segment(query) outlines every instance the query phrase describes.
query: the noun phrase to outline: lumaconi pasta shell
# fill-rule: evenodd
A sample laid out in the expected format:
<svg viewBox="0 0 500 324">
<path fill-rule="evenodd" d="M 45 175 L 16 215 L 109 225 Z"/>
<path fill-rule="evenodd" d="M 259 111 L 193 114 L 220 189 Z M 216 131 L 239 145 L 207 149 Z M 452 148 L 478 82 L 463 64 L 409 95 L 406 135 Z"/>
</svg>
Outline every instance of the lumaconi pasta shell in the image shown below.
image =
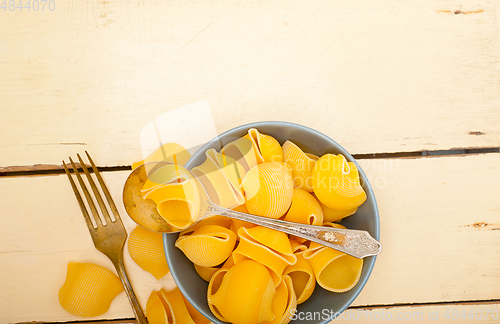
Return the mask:
<svg viewBox="0 0 500 324">
<path fill-rule="evenodd" d="M 260 324 L 285 324 L 290 322 L 296 310 L 297 304 L 297 299 L 293 288 L 293 284 L 291 279 L 288 275 L 284 275 L 280 285 L 276 288 L 276 292 L 273 298 L 272 303 L 272 309 L 275 316 L 272 321 L 265 321 Z"/>
<path fill-rule="evenodd" d="M 151 162 L 155 162 L 164 161 L 180 165 L 184 165 L 191 157 L 190 153 L 182 146 L 178 144 L 174 143 L 166 143 L 158 148 L 145 159 L 139 162 L 133 163 L 132 169 L 134 169 L 141 165 L 145 163 Z"/>
<path fill-rule="evenodd" d="M 211 277 L 219 270 L 221 269 L 217 267 L 205 267 L 194 264 L 195 269 L 199 276 L 204 280 L 208 282 L 210 282 Z"/>
<path fill-rule="evenodd" d="M 239 162 L 228 156 L 226 156 L 212 149 L 206 152 L 207 157 L 204 163 L 192 169 L 193 174 L 201 181 L 208 195 L 213 202 L 225 208 L 231 208 L 243 204 L 245 200 L 241 189 L 240 184 L 246 172 Z"/>
<path fill-rule="evenodd" d="M 233 257 L 235 264 L 249 259 L 254 260 L 264 265 L 270 270 L 275 286 L 279 285 L 282 279 L 282 274 L 287 265 L 294 264 L 297 259 L 291 250 L 291 246 L 287 237 L 284 233 L 263 227 L 259 227 L 247 228 L 243 227 L 239 229 L 238 234 L 240 238 L 240 242 L 233 253 Z"/>
<path fill-rule="evenodd" d="M 302 254 L 306 260 L 308 260 L 314 270 L 317 283 L 326 290 L 339 293 L 348 291 L 354 287 L 358 282 L 361 274 L 363 263 L 363 259 L 359 259 L 333 249 L 325 247 L 316 243 L 311 242 L 310 248 Z"/>
<path fill-rule="evenodd" d="M 287 140 L 283 145 L 284 161 L 292 168 L 292 172 L 294 184 L 295 188 L 300 188 L 305 190 L 308 192 L 313 192 L 312 176 L 312 172 L 318 158 L 317 156 L 309 154 L 304 153 L 297 145 L 292 142 Z"/>
<path fill-rule="evenodd" d="M 214 267 L 224 262 L 231 254 L 234 248 L 236 241 L 236 234 L 227 228 L 215 225 L 208 225 L 197 228 L 192 234 L 180 236 L 177 240 L 175 244 L 176 247 L 183 251 L 187 258 L 194 263 L 204 267 Z"/>
<path fill-rule="evenodd" d="M 131 233 L 128 240 L 128 250 L 131 257 L 142 269 L 151 273 L 156 279 L 161 279 L 170 271 L 165 257 L 163 245 L 163 237 L 161 233 L 153 232 L 145 229 L 139 226 L 137 226 Z"/>
<path fill-rule="evenodd" d="M 113 300 L 118 294 L 124 290 L 121 281 L 114 273 L 103 267 L 95 264 L 70 262 L 67 267 L 67 273 L 65 282 L 59 291 L 59 301 L 62 307 L 69 312 L 75 315 L 83 317 L 93 317 L 101 315 L 107 312 Z"/>
<path fill-rule="evenodd" d="M 232 266 L 226 268 L 222 268 L 213 275 L 210 280 L 207 293 L 207 299 L 209 307 L 213 314 L 220 320 L 226 322 L 228 321 L 219 311 L 217 307 L 213 303 L 213 297 L 220 289 L 225 275 Z M 222 299 L 226 296 L 221 296 L 220 299 Z M 227 285 L 227 281 L 225 284 Z M 226 289 L 228 288 L 223 288 Z"/>
<path fill-rule="evenodd" d="M 232 253 L 220 268 L 220 266 L 216 267 L 202 267 L 196 264 L 194 264 L 195 269 L 200 277 L 206 281 L 209 282 L 214 274 L 218 271 L 222 269 L 227 269 L 231 268 L 234 264 Z"/>
<path fill-rule="evenodd" d="M 181 294 L 186 307 L 191 317 L 196 324 L 208 324 L 212 322 L 202 314 L 192 305 L 189 302 L 185 297 L 185 296 Z M 152 324 L 154 323 L 150 323 L 148 324 Z"/>
<path fill-rule="evenodd" d="M 148 299 L 146 307 L 146 316 L 148 320 L 149 324 L 168 324 L 173 322 L 173 319 L 168 317 L 171 314 L 167 314 L 167 310 L 168 306 L 167 306 L 165 301 L 164 301 L 160 291 L 153 291 Z"/>
<path fill-rule="evenodd" d="M 202 216 L 198 214 L 201 202 L 199 190 L 197 183 L 193 176 L 186 170 L 179 166 L 175 165 L 165 165 L 149 176 L 142 191 L 144 199 L 151 199 L 156 203 L 158 212 L 169 224 L 176 228 L 180 229 L 185 228 Z"/>
<path fill-rule="evenodd" d="M 323 222 L 323 212 L 319 203 L 311 194 L 304 190 L 298 188 L 294 188 L 292 202 L 290 208 L 287 212 L 284 220 L 299 223 L 311 225 L 321 225 Z"/>
<path fill-rule="evenodd" d="M 223 153 L 218 153 L 213 149 L 211 149 L 206 152 L 207 156 L 211 158 L 217 165 L 235 189 L 241 194 L 240 185 L 242 180 L 246 174 L 250 170 L 245 168 L 235 159 Z"/>
<path fill-rule="evenodd" d="M 273 218 L 279 218 L 288 210 L 291 204 L 293 195 L 293 183 L 291 173 L 283 163 L 271 162 L 267 162 L 258 165 L 249 171 L 243 180 L 242 187 L 245 193 L 246 200 L 246 207 L 251 214 Z"/>
<path fill-rule="evenodd" d="M 300 304 L 307 300 L 312 294 L 314 291 L 316 283 L 316 278 L 314 274 L 314 270 L 308 261 L 303 257 L 303 253 L 296 253 L 297 261 L 295 264 L 287 266 L 284 271 L 282 275 L 288 275 L 291 279 L 293 283 L 293 287 L 295 294 L 297 297 L 297 304 Z"/>
<path fill-rule="evenodd" d="M 257 160 L 257 156 L 255 152 L 254 145 L 250 139 L 242 137 L 225 145 L 221 150 L 220 153 L 230 157 L 237 161 L 245 170 L 246 173 L 252 168 L 258 164 Z M 244 176 L 240 177 L 244 179 Z"/>
<path fill-rule="evenodd" d="M 285 255 L 289 255 L 293 254 L 290 242 L 288 238 L 287 234 L 273 229 L 261 226 L 257 226 L 255 227 L 246 229 L 244 232 L 238 233 L 240 235 L 244 235 L 245 237 L 249 237 L 254 240 L 277 252 Z"/>
<path fill-rule="evenodd" d="M 172 319 L 172 324 L 195 324 L 187 308 L 181 293 L 177 286 L 174 290 L 170 291 L 166 291 L 162 288 L 160 291 L 166 305 L 166 309 L 168 317 Z"/>
<path fill-rule="evenodd" d="M 308 247 L 305 243 L 309 241 L 298 237 L 293 236 L 295 237 L 290 237 L 290 243 L 292 248 L 292 252 L 295 254 L 303 252 L 307 250 L 308 248 Z"/>
<path fill-rule="evenodd" d="M 360 183 L 358 171 L 353 162 L 348 162 L 343 155 L 326 154 L 319 158 L 314 167 L 312 174 L 314 192 L 316 196 L 322 203 L 331 208 L 337 210 L 350 210 L 359 206 L 366 200 L 366 195 Z"/>
<path fill-rule="evenodd" d="M 149 324 L 207 324 L 211 322 L 200 313 L 187 301 L 178 288 L 173 289 L 175 290 L 169 291 L 162 290 L 152 292 L 147 302 L 146 310 L 146 314 Z"/>
<path fill-rule="evenodd" d="M 342 210 L 336 210 L 329 207 L 325 205 L 320 201 L 318 200 L 323 212 L 323 221 L 326 222 L 337 222 L 348 216 L 355 214 L 358 208 L 358 207 L 352 208 L 354 209 Z"/>
<path fill-rule="evenodd" d="M 249 129 L 248 134 L 243 138 L 247 138 L 251 140 L 256 154 L 258 163 L 269 162 L 283 162 L 283 150 L 281 146 L 277 140 L 271 136 L 260 133 L 257 129 L 251 128 L 253 129 Z"/>
<path fill-rule="evenodd" d="M 270 274 L 266 267 L 259 263 L 252 260 L 246 260 L 236 264 L 228 270 L 221 270 L 214 275 L 209 285 L 208 298 L 209 305 L 218 313 L 222 320 L 233 323 L 244 324 L 253 324 L 274 319 L 274 315 L 271 307 L 273 298 L 276 290 Z"/>
</svg>

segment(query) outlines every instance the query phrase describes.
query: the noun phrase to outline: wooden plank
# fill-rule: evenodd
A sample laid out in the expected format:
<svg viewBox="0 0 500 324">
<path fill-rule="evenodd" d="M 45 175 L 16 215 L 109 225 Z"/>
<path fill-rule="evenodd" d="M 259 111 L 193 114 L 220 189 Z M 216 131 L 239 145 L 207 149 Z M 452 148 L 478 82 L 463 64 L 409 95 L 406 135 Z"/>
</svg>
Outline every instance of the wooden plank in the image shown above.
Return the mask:
<svg viewBox="0 0 500 324">
<path fill-rule="evenodd" d="M 94 248 L 90 235 L 66 175 L 42 177 L 4 178 L 0 181 L 1 204 L 3 211 L 0 220 L 0 275 L 1 279 L 0 284 L 0 323 L 10 323 L 24 321 L 75 321 L 84 319 L 67 312 L 59 305 L 58 292 L 64 282 L 68 262 L 91 262 L 105 267 L 116 273 L 110 260 Z M 158 281 L 150 274 L 141 269 L 131 258 L 126 246 L 124 250 L 124 262 L 131 281 L 141 305 L 145 309 L 146 303 L 151 291 L 162 288 L 171 289 L 175 286 L 170 274 Z M 129 172 L 102 173 L 129 233 L 136 226 L 127 215 L 121 202 L 121 188 Z M 113 302 L 108 312 L 94 319 L 133 318 L 133 312 L 125 293 L 120 293 Z"/>
<path fill-rule="evenodd" d="M 317 313 L 296 313 L 295 315 L 297 320 L 312 318 L 326 320 L 330 318 L 335 318 L 329 323 L 333 324 L 347 322 L 350 323 L 379 323 L 382 321 L 395 321 L 407 323 L 446 323 L 451 321 L 461 323 L 468 323 L 478 321 L 485 324 L 492 323 L 497 323 L 500 318 L 500 304 L 496 302 L 484 302 L 482 303 L 453 303 L 441 305 L 402 306 L 374 308 L 375 307 L 363 308 L 350 308 L 341 314 L 338 314 L 328 309 L 322 310 Z M 93 321 L 87 321 L 86 324 L 106 324 L 129 323 L 136 323 L 136 321 L 129 319 L 130 320 Z M 67 322 L 67 324 L 77 324 L 82 322 Z"/>
<path fill-rule="evenodd" d="M 348 309 L 344 313 L 336 315 L 335 320 L 330 322 L 331 324 L 342 323 L 361 323 L 365 324 L 378 323 L 388 321 L 392 321 L 400 323 L 417 323 L 421 324 L 436 323 L 474 323 L 478 322 L 483 323 L 498 323 L 500 316 L 500 305 L 497 301 L 496 303 L 457 304 L 434 305 L 389 307 L 379 308 L 368 308 Z M 325 311 L 322 315 L 326 315 L 329 311 Z M 301 314 L 306 317 L 309 314 Z M 308 316 L 315 316 L 313 314 Z"/>
<path fill-rule="evenodd" d="M 413 159 L 362 160 L 360 164 L 372 183 L 379 204 L 383 252 L 379 255 L 372 275 L 366 286 L 353 305 L 360 307 L 380 305 L 497 299 L 500 282 L 498 271 L 500 264 L 499 197 L 500 153 L 474 156 Z M 65 175 L 55 175 L 42 177 L 0 178 L 0 205 L 4 209 L 0 218 L 0 286 L 0 322 L 37 321 L 70 321 L 79 319 L 65 312 L 58 304 L 57 293 L 64 280 L 67 261 L 95 262 L 111 268 L 110 261 L 94 249 L 78 206 Z M 143 306 L 152 289 L 172 284 L 169 277 L 158 282 L 135 265 L 126 252 L 126 265 L 137 291 Z M 128 229 L 134 227 L 121 204 L 121 190 L 128 171 L 103 173 Z M 120 294 L 102 319 L 129 318 L 133 315 L 125 295 Z"/>
<path fill-rule="evenodd" d="M 380 213 L 382 253 L 378 257 L 372 275 L 365 288 L 356 300 L 354 305 L 362 305 L 469 300 L 486 300 L 498 298 L 500 255 L 500 207 L 498 199 L 500 188 L 498 177 L 500 173 L 500 153 L 471 156 L 392 160 L 360 160 L 360 165 L 367 174 L 374 188 Z"/>
<path fill-rule="evenodd" d="M 441 305 L 405 306 L 374 308 L 350 308 L 341 314 L 337 314 L 327 309 L 323 310 L 318 313 L 296 313 L 297 320 L 311 318 L 323 319 L 334 318 L 330 323 L 334 324 L 347 322 L 350 323 L 380 323 L 380 321 L 396 321 L 408 323 L 446 323 L 450 321 L 461 323 L 468 323 L 478 321 L 485 324 L 492 323 L 498 323 L 500 308 L 500 303 L 487 303 L 481 303 L 469 304 L 457 303 Z M 86 322 L 86 324 L 106 324 L 129 323 L 137 323 L 133 320 L 112 320 L 110 321 Z M 68 322 L 67 324 L 76 324 L 82 322 Z"/>
<path fill-rule="evenodd" d="M 41 164 L 60 165 L 61 158 L 87 149 L 107 166 L 127 165 L 132 160 L 140 159 L 140 131 L 143 126 L 165 112 L 202 99 L 208 99 L 215 127 L 219 133 L 245 123 L 267 120 L 290 121 L 310 126 L 332 137 L 353 153 L 371 153 L 447 149 L 458 147 L 500 147 L 500 109 L 500 41 L 498 37 L 500 6 L 495 0 L 437 1 L 367 1 L 345 4 L 335 1 L 236 1 L 154 2 L 140 0 L 132 3 L 116 0 L 102 1 L 56 1 L 55 11 L 25 11 L 7 9 L 0 20 L 0 108 L 2 114 L 0 132 L 0 168 Z"/>
</svg>

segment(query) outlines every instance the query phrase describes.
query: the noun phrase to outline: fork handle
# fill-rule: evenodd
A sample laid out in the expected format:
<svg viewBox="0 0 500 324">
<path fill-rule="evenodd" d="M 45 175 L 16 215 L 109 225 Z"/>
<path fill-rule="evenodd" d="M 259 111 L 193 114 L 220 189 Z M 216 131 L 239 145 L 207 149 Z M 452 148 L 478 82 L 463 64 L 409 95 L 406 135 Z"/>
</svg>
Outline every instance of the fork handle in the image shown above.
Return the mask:
<svg viewBox="0 0 500 324">
<path fill-rule="evenodd" d="M 112 260 L 113 263 L 124 287 L 125 291 L 133 309 L 133 311 L 137 320 L 138 324 L 148 324 L 148 321 L 142 310 L 142 309 L 135 294 L 129 280 L 128 279 L 122 257 L 117 260 Z"/>
</svg>

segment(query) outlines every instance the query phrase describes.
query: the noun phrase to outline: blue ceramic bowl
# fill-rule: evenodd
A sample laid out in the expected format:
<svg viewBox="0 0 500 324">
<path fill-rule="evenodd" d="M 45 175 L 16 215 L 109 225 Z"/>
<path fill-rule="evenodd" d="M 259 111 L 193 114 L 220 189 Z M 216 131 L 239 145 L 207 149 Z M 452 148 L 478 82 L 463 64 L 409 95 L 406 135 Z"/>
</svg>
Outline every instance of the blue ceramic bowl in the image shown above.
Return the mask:
<svg viewBox="0 0 500 324">
<path fill-rule="evenodd" d="M 356 163 L 359 171 L 361 183 L 367 195 L 367 199 L 358 209 L 357 213 L 344 219 L 341 223 L 347 228 L 354 229 L 367 230 L 375 239 L 380 240 L 379 219 L 377 206 L 374 194 L 366 176 L 354 159 L 348 152 L 332 139 L 310 128 L 293 123 L 269 121 L 247 124 L 230 130 L 213 139 L 197 151 L 188 162 L 185 167 L 190 169 L 201 164 L 205 161 L 205 153 L 208 149 L 212 148 L 218 151 L 226 144 L 246 134 L 249 128 L 257 128 L 259 132 L 275 137 L 282 145 L 286 140 L 290 140 L 306 152 L 321 156 L 326 153 L 343 154 L 347 160 Z M 345 310 L 357 297 L 365 285 L 370 275 L 377 256 L 365 257 L 361 276 L 357 285 L 350 291 L 343 293 L 335 293 L 327 291 L 317 285 L 311 297 L 305 302 L 297 307 L 296 319 L 291 322 L 310 323 L 327 323 L 331 320 L 330 315 L 337 316 Z M 208 283 L 199 277 L 193 265 L 180 250 L 173 246 L 179 234 L 164 234 L 164 249 L 171 273 L 180 290 L 192 305 L 214 323 L 223 323 L 214 316 L 208 307 L 207 298 Z M 313 319 L 307 320 L 308 316 Z"/>
</svg>

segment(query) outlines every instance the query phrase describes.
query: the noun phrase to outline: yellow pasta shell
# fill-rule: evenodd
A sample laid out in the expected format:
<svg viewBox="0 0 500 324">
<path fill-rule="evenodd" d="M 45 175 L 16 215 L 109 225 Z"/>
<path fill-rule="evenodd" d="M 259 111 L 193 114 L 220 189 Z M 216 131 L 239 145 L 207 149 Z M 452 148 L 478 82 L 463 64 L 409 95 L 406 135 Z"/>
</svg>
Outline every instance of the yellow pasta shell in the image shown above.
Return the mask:
<svg viewBox="0 0 500 324">
<path fill-rule="evenodd" d="M 266 267 L 252 260 L 247 260 L 236 264 L 228 270 L 221 270 L 212 277 L 213 282 L 209 283 L 208 302 L 224 320 L 232 323 L 245 324 L 253 324 L 271 320 L 275 317 L 272 311 L 272 300 L 276 291 L 270 274 Z"/>
<path fill-rule="evenodd" d="M 296 310 L 297 304 L 297 299 L 293 288 L 293 284 L 291 279 L 288 275 L 284 275 L 280 285 L 276 288 L 276 292 L 273 298 L 272 303 L 272 310 L 275 316 L 273 320 L 269 321 L 262 322 L 261 324 L 285 324 L 290 322 Z"/>
<path fill-rule="evenodd" d="M 290 243 L 292 248 L 292 252 L 296 254 L 300 253 L 308 249 L 308 247 L 305 243 L 310 241 L 297 237 L 293 236 L 290 236 Z"/>
<path fill-rule="evenodd" d="M 259 227 L 247 228 L 243 227 L 239 229 L 238 234 L 240 238 L 240 242 L 233 253 L 233 259 L 235 264 L 250 259 L 258 262 L 269 268 L 274 282 L 277 287 L 280 283 L 282 278 L 282 274 L 287 265 L 294 264 L 297 260 L 296 256 L 292 252 L 290 243 L 287 237 L 284 233 L 263 227 Z"/>
<path fill-rule="evenodd" d="M 232 158 L 238 162 L 244 169 L 246 173 L 252 168 L 258 164 L 253 142 L 252 142 L 248 136 L 237 139 L 227 144 L 221 149 L 220 153 L 224 155 Z M 243 178 L 244 176 L 240 177 Z"/>
<path fill-rule="evenodd" d="M 169 318 L 166 310 L 168 307 L 162 296 L 160 291 L 153 291 L 148 299 L 146 307 L 146 315 L 149 324 L 165 324 L 172 323 L 173 319 Z"/>
<path fill-rule="evenodd" d="M 242 186 L 245 193 L 246 200 L 246 207 L 251 214 L 273 218 L 279 218 L 288 210 L 291 204 L 293 195 L 293 183 L 291 173 L 283 163 L 271 162 L 267 162 L 258 165 L 249 171 L 243 180 Z"/>
<path fill-rule="evenodd" d="M 312 174 L 314 192 L 316 196 L 322 203 L 331 208 L 337 210 L 350 210 L 356 208 L 366 200 L 366 194 L 360 184 L 358 170 L 353 162 L 348 162 L 343 155 L 324 154 L 315 164 Z"/>
<path fill-rule="evenodd" d="M 165 165 L 149 176 L 142 190 L 143 198 L 153 200 L 157 206 L 158 213 L 172 226 L 179 229 L 186 228 L 201 217 L 198 212 L 200 207 L 201 202 L 199 190 L 196 180 L 187 170 L 177 165 Z"/>
<path fill-rule="evenodd" d="M 174 245 L 181 250 L 191 262 L 204 267 L 213 267 L 218 265 L 225 261 L 229 257 L 233 250 L 236 242 L 236 234 L 227 228 L 215 225 L 208 225 L 197 228 L 192 234 L 180 236 Z"/>
<path fill-rule="evenodd" d="M 306 191 L 298 188 L 294 188 L 292 202 L 290 208 L 286 214 L 284 220 L 299 223 L 311 225 L 321 225 L 323 222 L 323 212 L 320 205 L 316 199 L 316 198 Z"/>
<path fill-rule="evenodd" d="M 194 264 L 195 269 L 199 276 L 204 280 L 208 282 L 210 282 L 211 277 L 219 270 L 221 269 L 217 267 L 203 267 L 196 264 Z"/>
<path fill-rule="evenodd" d="M 323 212 L 323 221 L 326 222 L 337 222 L 348 216 L 355 214 L 358 208 L 356 207 L 352 209 L 344 210 L 336 210 L 329 207 L 325 205 L 320 201 L 318 200 Z"/>
<path fill-rule="evenodd" d="M 184 299 L 179 289 L 177 287 L 171 291 L 166 291 L 163 289 L 160 290 L 162 296 L 165 302 L 167 314 L 170 320 L 172 318 L 172 324 L 195 324 L 184 302 Z"/>
<path fill-rule="evenodd" d="M 146 310 L 146 314 L 149 324 L 165 324 L 169 323 L 171 324 L 175 323 L 180 324 L 207 324 L 211 322 L 195 309 L 185 298 L 177 287 L 171 291 L 162 290 L 152 292 L 147 302 Z"/>
<path fill-rule="evenodd" d="M 93 317 L 101 315 L 107 312 L 113 300 L 123 289 L 121 281 L 114 273 L 103 267 L 95 264 L 70 262 L 67 267 L 67 273 L 65 282 L 59 291 L 59 301 L 62 307 L 69 312 L 75 315 L 83 317 Z"/>
<path fill-rule="evenodd" d="M 151 273 L 156 279 L 161 279 L 170 271 L 165 257 L 163 245 L 163 237 L 161 233 L 152 232 L 141 227 L 137 226 L 131 233 L 128 240 L 128 250 L 131 257 L 142 269 Z"/>
<path fill-rule="evenodd" d="M 292 142 L 287 140 L 283 146 L 284 160 L 292 169 L 294 185 L 296 188 L 300 188 L 305 190 L 308 192 L 313 192 L 312 176 L 312 172 L 318 158 L 317 156 L 311 154 L 307 154 L 302 151 L 297 145 Z"/>
<path fill-rule="evenodd" d="M 312 242 L 309 250 L 303 252 L 304 259 L 308 260 L 314 270 L 317 283 L 326 290 L 339 293 L 351 290 L 358 282 L 361 274 L 363 263 L 363 259 L 359 259 L 333 249 L 322 246 L 316 243 Z"/>
<path fill-rule="evenodd" d="M 304 258 L 303 253 L 296 254 L 297 258 L 297 262 L 295 264 L 287 266 L 284 271 L 282 275 L 288 275 L 291 279 L 293 283 L 293 287 L 295 294 L 297 297 L 297 304 L 300 304 L 307 300 L 312 294 L 314 290 L 316 284 L 316 280 L 313 269 L 309 262 Z"/>
<path fill-rule="evenodd" d="M 247 138 L 251 140 L 256 154 L 258 163 L 269 162 L 283 162 L 283 150 L 281 146 L 277 140 L 271 136 L 260 133 L 257 129 L 251 128 L 253 129 L 249 129 L 248 134 L 243 138 Z"/>
<path fill-rule="evenodd" d="M 221 321 L 228 322 L 228 320 L 220 313 L 218 309 L 213 303 L 213 296 L 218 292 L 221 287 L 224 277 L 228 271 L 232 266 L 226 268 L 222 268 L 213 275 L 210 280 L 207 293 L 207 301 L 210 309 L 215 316 Z M 222 303 L 225 296 L 225 290 L 227 290 L 227 281 L 224 286 L 224 291 L 219 298 L 223 300 L 217 303 Z"/>
<path fill-rule="evenodd" d="M 207 324 L 211 323 L 211 321 L 198 311 L 194 306 L 190 304 L 188 300 L 182 295 L 183 300 L 186 307 L 192 320 L 197 324 Z"/>
<path fill-rule="evenodd" d="M 241 182 L 247 171 L 237 161 L 230 157 L 211 149 L 206 152 L 207 158 L 203 164 L 192 169 L 192 173 L 200 180 L 203 185 L 205 190 L 212 201 L 216 204 L 226 208 L 232 208 L 244 203 L 244 198 L 243 193 L 240 187 Z"/>
</svg>

